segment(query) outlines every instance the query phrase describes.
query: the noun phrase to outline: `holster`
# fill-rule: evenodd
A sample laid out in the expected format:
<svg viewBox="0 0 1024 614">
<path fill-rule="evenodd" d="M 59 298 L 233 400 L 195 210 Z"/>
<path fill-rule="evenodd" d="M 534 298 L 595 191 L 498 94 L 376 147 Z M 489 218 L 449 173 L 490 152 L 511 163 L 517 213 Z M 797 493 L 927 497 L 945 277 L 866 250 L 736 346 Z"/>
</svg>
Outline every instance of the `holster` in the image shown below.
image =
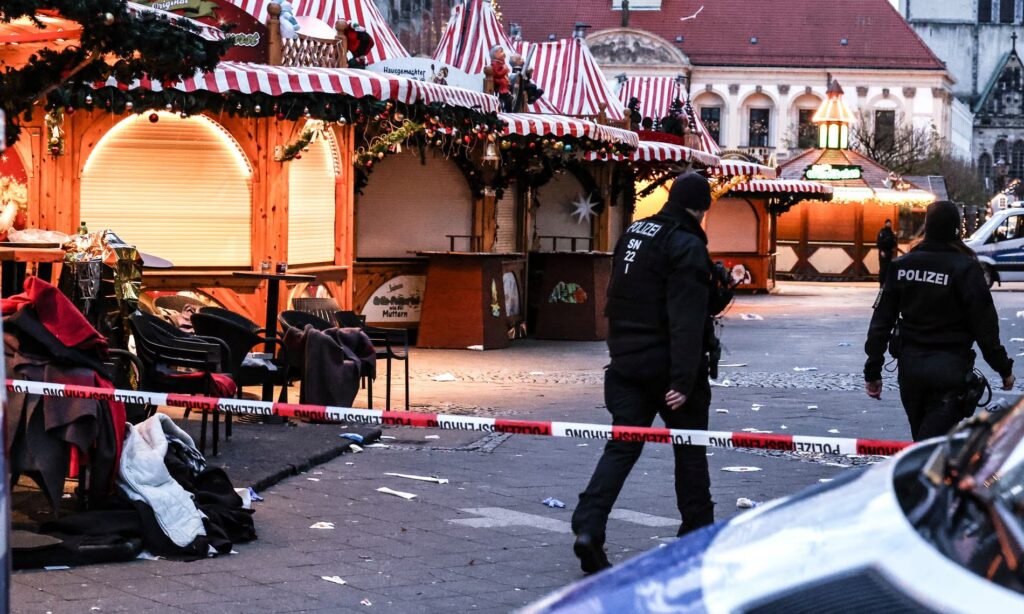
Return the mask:
<svg viewBox="0 0 1024 614">
<path fill-rule="evenodd" d="M 718 369 L 722 351 L 721 342 L 717 333 L 718 327 L 718 323 L 717 318 L 709 318 L 705 328 L 705 336 L 704 345 L 708 357 L 709 375 L 712 379 L 717 379 L 719 374 Z"/>
</svg>

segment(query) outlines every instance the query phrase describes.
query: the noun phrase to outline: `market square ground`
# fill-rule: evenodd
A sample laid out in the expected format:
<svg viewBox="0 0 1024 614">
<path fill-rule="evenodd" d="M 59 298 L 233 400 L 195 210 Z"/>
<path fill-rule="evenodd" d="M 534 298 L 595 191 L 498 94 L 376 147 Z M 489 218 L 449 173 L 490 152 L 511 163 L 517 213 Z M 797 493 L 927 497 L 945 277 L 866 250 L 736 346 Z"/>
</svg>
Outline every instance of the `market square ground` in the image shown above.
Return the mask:
<svg viewBox="0 0 1024 614">
<path fill-rule="evenodd" d="M 345 454 L 269 488 L 256 510 L 258 541 L 238 547 L 236 555 L 189 563 L 160 560 L 13 574 L 12 611 L 17 612 L 343 612 L 510 611 L 581 577 L 570 547 L 569 516 L 602 448 L 596 441 L 394 428 L 384 430 L 386 448 L 370 448 L 359 454 Z M 778 295 L 740 297 L 726 315 L 724 365 L 722 378 L 732 386 L 715 388 L 710 427 L 723 430 L 762 429 L 778 433 L 894 439 L 909 439 L 909 431 L 889 375 L 881 403 L 868 399 L 862 392 L 863 339 L 877 287 L 867 284 L 783 284 Z M 606 423 L 600 384 L 606 355 L 605 344 L 525 341 L 498 352 L 415 351 L 412 360 L 414 409 L 474 415 Z M 739 496 L 761 501 L 789 494 L 874 459 L 709 449 L 718 520 L 733 516 Z M 667 542 L 679 525 L 670 480 L 672 455 L 666 446 L 649 445 L 626 487 L 609 528 L 609 555 L 615 563 Z M 1005 286 L 994 293 L 1001 318 L 1001 336 L 1013 356 L 1022 351 L 1024 294 Z M 439 476 L 451 481 L 443 485 L 386 476 L 386 472 Z M 412 502 L 375 491 L 383 486 L 418 495 Z M 760 466 L 757 473 L 728 473 L 723 466 Z M 540 504 L 548 496 L 565 501 L 567 509 L 552 509 Z M 319 521 L 335 523 L 333 531 L 309 528 Z M 457 381 L 436 382 L 433 376 L 450 372 Z M 237 434 L 228 447 L 247 446 L 246 438 Z M 335 425 L 297 427 L 342 432 Z M 324 581 L 321 576 L 340 576 L 345 585 Z M 744 313 L 760 315 L 764 320 L 742 320 Z"/>
</svg>

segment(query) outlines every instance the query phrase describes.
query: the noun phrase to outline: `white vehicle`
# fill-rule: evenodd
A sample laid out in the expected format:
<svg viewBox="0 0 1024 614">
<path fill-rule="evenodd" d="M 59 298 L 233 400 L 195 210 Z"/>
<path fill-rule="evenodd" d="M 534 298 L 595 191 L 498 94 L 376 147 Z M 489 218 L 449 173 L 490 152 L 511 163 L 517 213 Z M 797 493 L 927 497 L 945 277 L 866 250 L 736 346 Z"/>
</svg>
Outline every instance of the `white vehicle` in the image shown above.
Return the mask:
<svg viewBox="0 0 1024 614">
<path fill-rule="evenodd" d="M 585 613 L 732 613 L 757 614 L 811 612 L 834 614 L 886 613 L 985 613 L 1024 612 L 1024 402 L 1011 411 L 980 414 L 947 436 L 918 443 L 885 462 L 860 471 L 848 469 L 838 478 L 711 526 L 562 589 L 523 610 L 523 614 Z"/>
<path fill-rule="evenodd" d="M 1024 281 L 1024 207 L 1014 206 L 997 212 L 971 235 L 965 242 L 978 256 L 986 275 L 986 281 L 991 285 L 996 282 L 1013 281 Z"/>
</svg>

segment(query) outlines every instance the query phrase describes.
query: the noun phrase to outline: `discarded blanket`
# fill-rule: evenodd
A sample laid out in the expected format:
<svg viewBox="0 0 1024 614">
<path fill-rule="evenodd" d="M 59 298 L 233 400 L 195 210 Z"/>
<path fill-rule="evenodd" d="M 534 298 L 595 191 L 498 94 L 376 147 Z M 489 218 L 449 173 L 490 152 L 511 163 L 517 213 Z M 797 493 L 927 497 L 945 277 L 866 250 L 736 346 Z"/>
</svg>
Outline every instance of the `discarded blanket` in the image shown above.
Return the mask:
<svg viewBox="0 0 1024 614">
<path fill-rule="evenodd" d="M 288 355 L 301 374 L 300 403 L 340 406 L 346 407 L 351 405 L 359 389 L 361 377 L 375 378 L 376 352 L 367 335 L 357 328 L 333 328 L 320 332 L 308 324 L 303 331 L 289 327 L 285 332 L 283 339 Z"/>
</svg>

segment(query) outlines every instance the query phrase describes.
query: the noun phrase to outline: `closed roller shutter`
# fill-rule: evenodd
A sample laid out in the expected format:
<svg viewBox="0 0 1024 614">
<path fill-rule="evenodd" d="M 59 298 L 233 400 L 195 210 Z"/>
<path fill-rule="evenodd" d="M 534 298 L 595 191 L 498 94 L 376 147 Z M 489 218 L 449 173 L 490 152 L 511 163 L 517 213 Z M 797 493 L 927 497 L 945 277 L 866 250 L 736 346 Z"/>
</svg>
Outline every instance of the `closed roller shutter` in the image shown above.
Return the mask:
<svg viewBox="0 0 1024 614">
<path fill-rule="evenodd" d="M 151 123 L 145 115 L 125 119 L 105 135 L 89 157 L 82 174 L 81 217 L 93 231 L 110 229 L 142 251 L 168 259 L 178 266 L 251 266 L 251 173 L 241 152 L 227 134 L 209 119 L 199 116 L 184 118 L 161 112 L 159 122 Z"/>
<path fill-rule="evenodd" d="M 449 242 L 445 235 L 470 235 L 472 228 L 472 195 L 464 176 L 454 163 L 439 157 L 428 156 L 426 165 L 421 165 L 419 155 L 412 151 L 386 158 L 376 166 L 362 195 L 358 196 L 356 205 L 357 255 L 361 258 L 384 258 L 407 257 L 418 251 L 449 251 Z M 456 240 L 456 251 L 467 250 L 466 240 Z"/>
<path fill-rule="evenodd" d="M 578 199 L 583 192 L 582 186 L 572 174 L 564 172 L 554 176 L 552 180 L 538 189 L 537 202 L 538 206 L 535 213 L 536 235 L 540 237 L 552 237 L 552 236 L 586 238 L 591 237 L 591 225 L 587 222 L 578 223 L 576 218 L 571 215 L 574 210 L 572 203 Z M 562 238 L 557 240 L 556 251 L 571 251 L 571 240 Z M 552 238 L 541 238 L 540 243 L 540 251 L 552 251 Z M 589 246 L 587 240 L 576 241 L 576 251 L 586 251 Z"/>
<path fill-rule="evenodd" d="M 496 202 L 496 212 L 497 236 L 494 251 L 500 253 L 511 253 L 516 252 L 517 220 L 515 199 L 510 190 L 504 193 L 504 197 Z"/>
<path fill-rule="evenodd" d="M 301 158 L 289 161 L 289 201 L 288 262 L 293 263 L 321 263 L 334 261 L 335 233 L 335 210 L 336 165 L 332 143 L 326 139 L 320 139 L 303 152 Z"/>
</svg>

